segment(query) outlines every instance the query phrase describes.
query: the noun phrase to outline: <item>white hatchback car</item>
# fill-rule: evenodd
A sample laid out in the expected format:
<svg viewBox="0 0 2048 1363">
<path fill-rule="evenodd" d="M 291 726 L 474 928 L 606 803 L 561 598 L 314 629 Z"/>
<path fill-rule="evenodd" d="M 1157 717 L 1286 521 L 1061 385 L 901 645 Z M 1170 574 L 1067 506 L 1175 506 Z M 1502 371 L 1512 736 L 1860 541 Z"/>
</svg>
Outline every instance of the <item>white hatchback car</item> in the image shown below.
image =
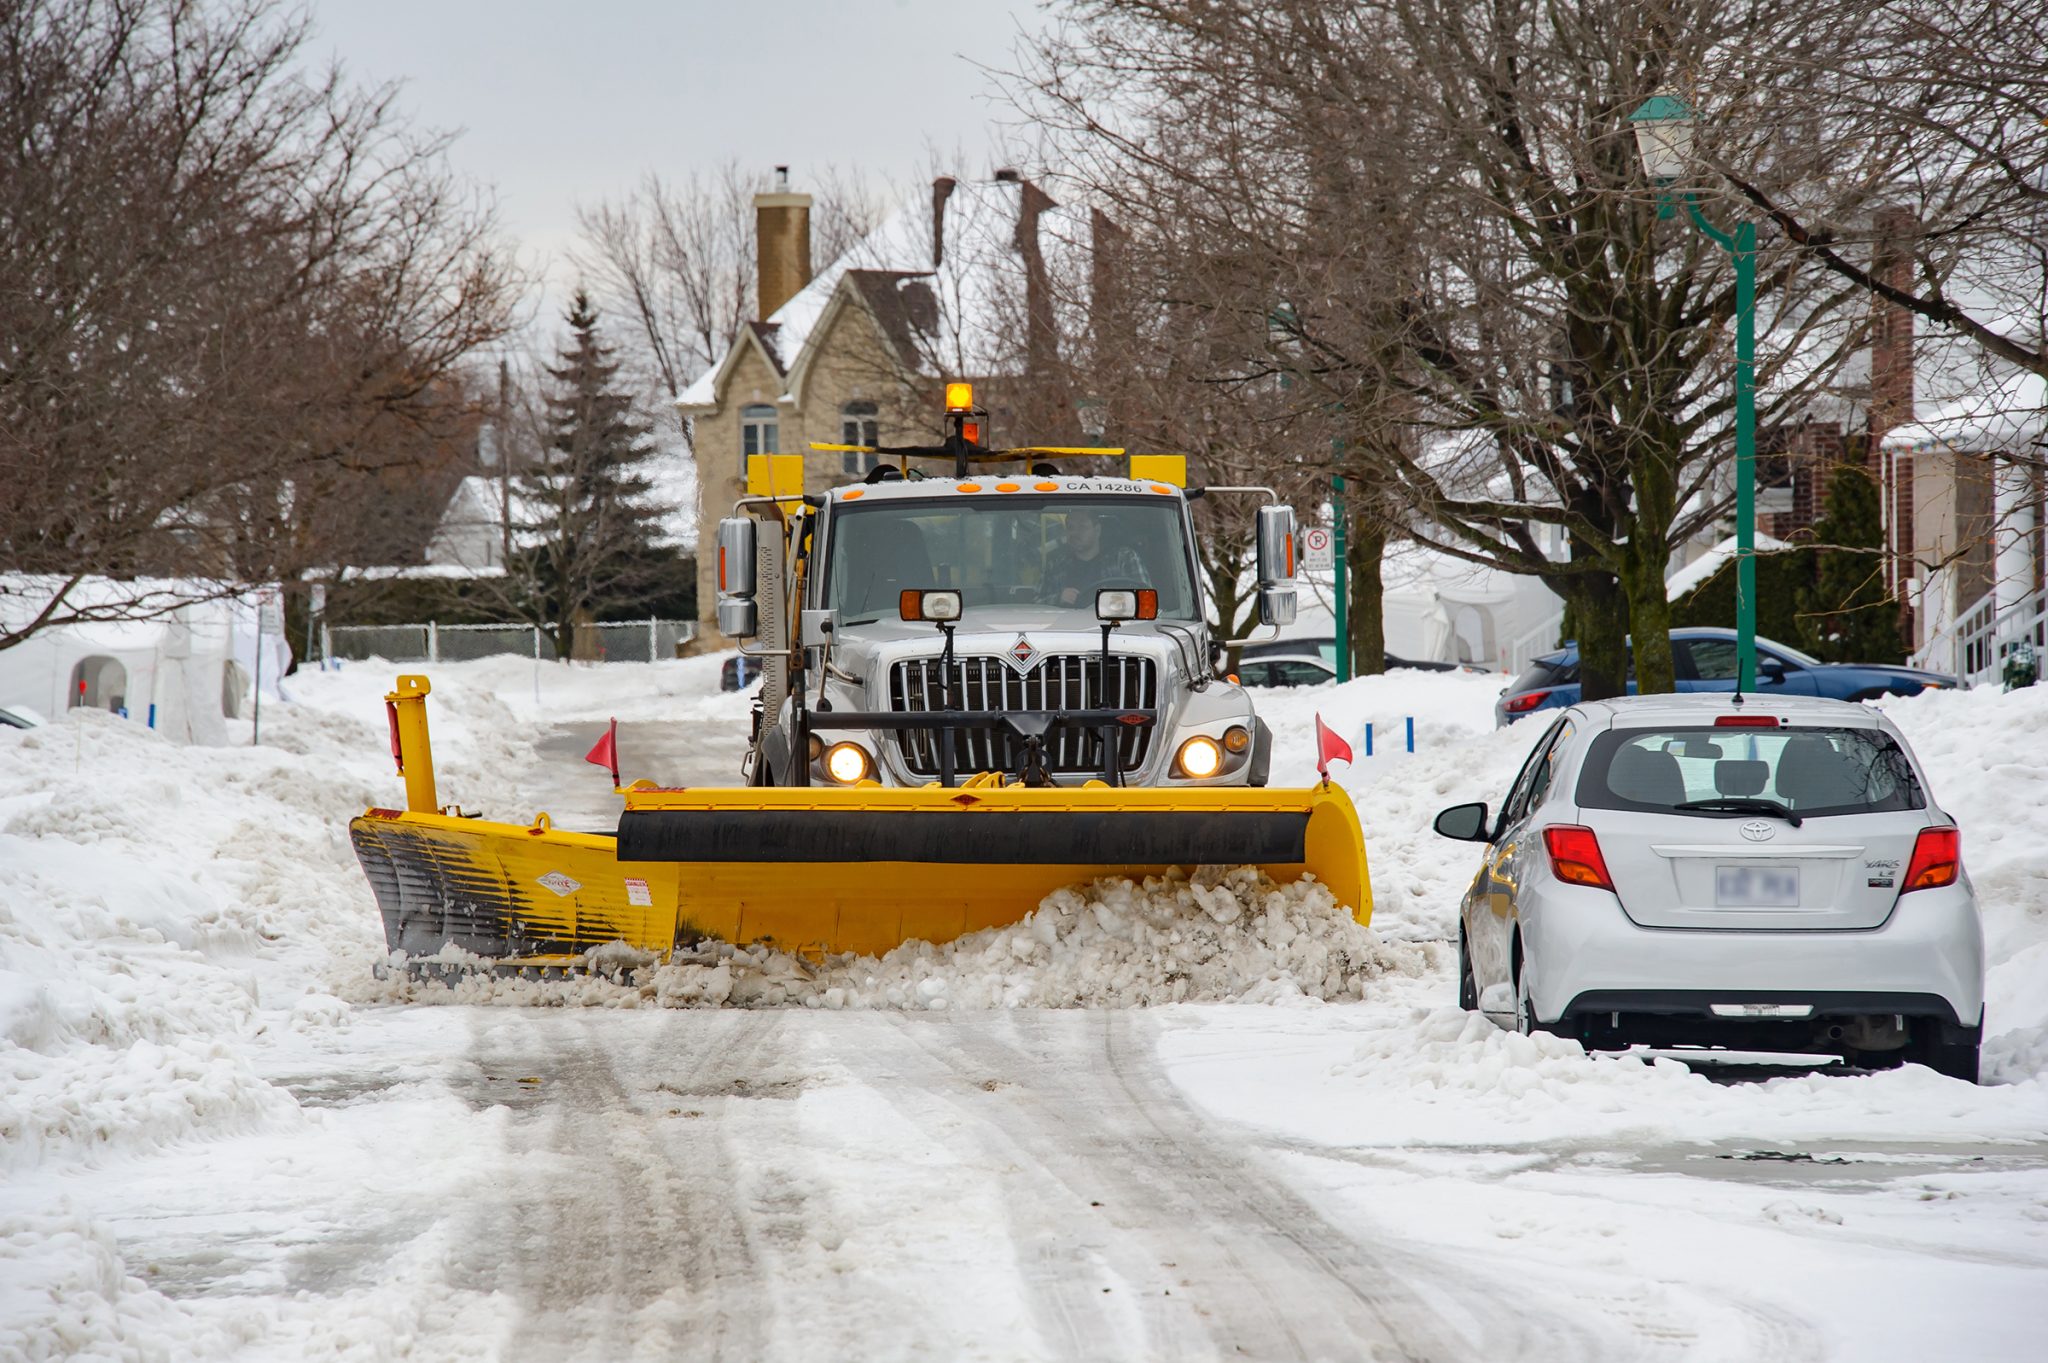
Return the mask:
<svg viewBox="0 0 2048 1363">
<path fill-rule="evenodd" d="M 1496 814 L 1484 804 L 1456 805 L 1437 816 L 1438 834 L 1487 844 L 1487 854 L 1461 906 L 1461 1004 L 1483 1009 L 1505 1025 L 1572 1036 L 1592 1047 L 1703 1045 L 1841 1055 L 1853 1064 L 1878 1067 L 1912 1061 L 1975 1082 L 1983 1021 L 1984 959 L 1981 924 L 1953 820 L 1935 805 L 1925 776 L 1897 728 L 1877 709 L 1831 700 L 1694 694 L 1580 703 L 1563 712 L 1539 740 Z"/>
</svg>

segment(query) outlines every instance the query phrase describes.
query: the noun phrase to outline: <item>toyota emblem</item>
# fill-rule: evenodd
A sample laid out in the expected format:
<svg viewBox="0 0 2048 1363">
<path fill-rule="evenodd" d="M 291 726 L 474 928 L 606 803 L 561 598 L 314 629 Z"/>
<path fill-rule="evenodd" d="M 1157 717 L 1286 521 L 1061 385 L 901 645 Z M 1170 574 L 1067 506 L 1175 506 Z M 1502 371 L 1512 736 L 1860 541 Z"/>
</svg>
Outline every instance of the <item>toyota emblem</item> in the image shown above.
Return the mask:
<svg viewBox="0 0 2048 1363">
<path fill-rule="evenodd" d="M 1740 832 L 1745 839 L 1755 842 L 1767 841 L 1775 836 L 1776 826 L 1772 822 L 1764 820 L 1753 820 L 1740 825 Z"/>
</svg>

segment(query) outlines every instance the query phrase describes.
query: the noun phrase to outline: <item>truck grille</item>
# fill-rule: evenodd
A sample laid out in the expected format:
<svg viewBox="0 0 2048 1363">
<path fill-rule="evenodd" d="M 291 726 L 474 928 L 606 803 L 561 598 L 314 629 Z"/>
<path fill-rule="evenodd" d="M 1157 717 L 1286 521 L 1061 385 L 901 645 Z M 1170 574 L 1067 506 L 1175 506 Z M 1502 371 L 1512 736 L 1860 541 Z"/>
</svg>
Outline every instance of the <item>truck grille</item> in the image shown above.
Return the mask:
<svg viewBox="0 0 2048 1363">
<path fill-rule="evenodd" d="M 973 712 L 1064 711 L 1101 708 L 1154 709 L 1159 701 L 1155 660 L 1137 656 L 1111 656 L 1108 692 L 1104 692 L 1101 655 L 1050 655 L 1022 674 L 997 657 L 956 658 L 952 665 L 952 708 Z M 955 730 L 955 774 L 965 775 L 980 771 L 1015 772 L 1022 763 L 1022 742 L 1004 730 Z M 889 706 L 898 713 L 943 709 L 940 658 L 902 660 L 892 667 Z M 1045 765 L 1053 774 L 1093 774 L 1104 768 L 1099 730 L 1057 725 L 1045 738 Z M 940 733 L 929 730 L 905 730 L 896 736 L 909 771 L 921 776 L 938 776 Z M 1119 725 L 1119 770 L 1129 772 L 1145 764 L 1154 725 Z"/>
</svg>

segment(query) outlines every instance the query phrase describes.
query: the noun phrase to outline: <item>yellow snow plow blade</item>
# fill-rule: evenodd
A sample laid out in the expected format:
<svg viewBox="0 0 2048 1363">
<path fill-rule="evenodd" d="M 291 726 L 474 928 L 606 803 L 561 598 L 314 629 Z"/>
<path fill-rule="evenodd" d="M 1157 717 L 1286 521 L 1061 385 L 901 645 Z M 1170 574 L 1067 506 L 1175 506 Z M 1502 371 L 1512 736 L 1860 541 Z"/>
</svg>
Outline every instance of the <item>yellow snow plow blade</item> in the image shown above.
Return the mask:
<svg viewBox="0 0 2048 1363">
<path fill-rule="evenodd" d="M 1350 799 L 1339 789 L 1036 787 L 977 785 L 970 788 L 633 788 L 623 791 L 625 807 L 616 836 L 558 831 L 544 817 L 527 826 L 441 814 L 408 773 L 409 810 L 372 809 L 351 823 L 351 836 L 382 910 L 390 947 L 418 957 L 452 946 L 502 965 L 541 968 L 575 964 L 588 949 L 619 941 L 658 956 L 702 938 L 763 943 L 800 953 L 881 953 L 912 939 L 936 943 L 1024 918 L 1052 890 L 1106 876 L 1145 876 L 1178 866 L 1254 864 L 1281 882 L 1312 874 L 1363 924 L 1370 916 L 1370 894 L 1362 830 Z M 424 680 L 410 691 L 394 693 L 394 745 L 416 772 L 425 749 Z M 400 723 L 399 706 L 418 706 L 418 724 Z"/>
</svg>

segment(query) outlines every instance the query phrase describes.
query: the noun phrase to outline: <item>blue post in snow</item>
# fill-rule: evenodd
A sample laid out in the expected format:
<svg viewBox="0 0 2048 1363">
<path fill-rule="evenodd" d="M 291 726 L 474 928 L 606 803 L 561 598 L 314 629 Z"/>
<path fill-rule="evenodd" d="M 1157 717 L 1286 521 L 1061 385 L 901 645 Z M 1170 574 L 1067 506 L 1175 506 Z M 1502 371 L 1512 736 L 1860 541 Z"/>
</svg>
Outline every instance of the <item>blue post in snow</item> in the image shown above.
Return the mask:
<svg viewBox="0 0 2048 1363">
<path fill-rule="evenodd" d="M 1364 733 L 1364 739 L 1365 755 L 1369 758 L 1373 756 L 1373 727 L 1372 723 L 1366 723 Z"/>
<path fill-rule="evenodd" d="M 1415 751 L 1415 721 L 1413 716 L 1406 717 L 1406 751 L 1412 755 Z"/>
<path fill-rule="evenodd" d="M 147 727 L 152 730 L 154 729 L 157 709 L 157 704 L 153 702 L 148 706 L 147 723 Z"/>
</svg>

